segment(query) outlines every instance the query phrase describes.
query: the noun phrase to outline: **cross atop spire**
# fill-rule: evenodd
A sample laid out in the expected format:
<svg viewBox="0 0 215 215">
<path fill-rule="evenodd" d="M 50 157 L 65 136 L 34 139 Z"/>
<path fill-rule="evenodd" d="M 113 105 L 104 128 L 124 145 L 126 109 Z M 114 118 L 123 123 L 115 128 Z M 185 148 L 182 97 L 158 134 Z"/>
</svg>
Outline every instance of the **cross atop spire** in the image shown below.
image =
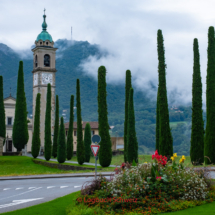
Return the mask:
<svg viewBox="0 0 215 215">
<path fill-rule="evenodd" d="M 11 96 L 11 86 L 10 88 L 10 98 Z"/>
<path fill-rule="evenodd" d="M 45 14 L 46 9 L 44 7 L 44 16 Z"/>
</svg>

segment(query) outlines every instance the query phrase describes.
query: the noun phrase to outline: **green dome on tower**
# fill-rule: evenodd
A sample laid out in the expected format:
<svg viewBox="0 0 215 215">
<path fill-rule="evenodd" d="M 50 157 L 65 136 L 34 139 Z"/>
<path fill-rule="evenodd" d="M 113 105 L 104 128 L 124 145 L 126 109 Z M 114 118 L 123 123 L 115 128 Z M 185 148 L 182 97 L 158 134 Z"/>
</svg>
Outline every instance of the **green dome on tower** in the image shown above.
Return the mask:
<svg viewBox="0 0 215 215">
<path fill-rule="evenodd" d="M 44 14 L 43 16 L 44 20 L 42 24 L 42 29 L 43 29 L 41 33 L 37 36 L 36 42 L 38 42 L 40 40 L 44 41 L 49 40 L 51 42 L 53 42 L 52 37 L 46 30 L 47 26 L 46 19 L 45 21 L 46 17 L 45 13 Z M 45 12 L 45 10 L 43 11 Z"/>
</svg>

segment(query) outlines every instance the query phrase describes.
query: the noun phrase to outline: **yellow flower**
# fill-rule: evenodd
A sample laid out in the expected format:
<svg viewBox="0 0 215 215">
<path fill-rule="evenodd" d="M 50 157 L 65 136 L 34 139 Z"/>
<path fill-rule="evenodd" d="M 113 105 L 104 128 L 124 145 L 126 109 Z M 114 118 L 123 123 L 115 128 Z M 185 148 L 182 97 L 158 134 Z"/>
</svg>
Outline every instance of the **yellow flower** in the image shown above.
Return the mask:
<svg viewBox="0 0 215 215">
<path fill-rule="evenodd" d="M 147 162 L 143 162 L 146 163 L 147 165 Z"/>
<path fill-rule="evenodd" d="M 177 157 L 177 153 L 175 153 L 174 152 L 173 157 Z"/>
<path fill-rule="evenodd" d="M 183 154 L 182 159 L 185 160 L 185 156 Z"/>
<path fill-rule="evenodd" d="M 172 155 L 171 160 L 174 161 L 174 157 Z"/>
<path fill-rule="evenodd" d="M 180 159 L 179 163 L 182 163 L 183 161 L 183 159 Z"/>
</svg>

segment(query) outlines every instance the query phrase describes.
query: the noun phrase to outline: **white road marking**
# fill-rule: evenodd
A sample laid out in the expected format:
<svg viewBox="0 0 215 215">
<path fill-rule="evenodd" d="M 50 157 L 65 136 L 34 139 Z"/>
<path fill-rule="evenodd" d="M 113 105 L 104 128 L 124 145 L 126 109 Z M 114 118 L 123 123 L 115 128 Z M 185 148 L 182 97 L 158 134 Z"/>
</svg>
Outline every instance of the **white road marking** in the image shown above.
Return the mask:
<svg viewBox="0 0 215 215">
<path fill-rule="evenodd" d="M 22 188 L 24 187 L 20 188 L 16 188 L 16 190 L 24 189 Z"/>
<path fill-rule="evenodd" d="M 2 190 L 8 190 L 12 188 L 10 188 L 5 188 Z"/>
<path fill-rule="evenodd" d="M 17 200 L 13 200 L 12 203 L 1 205 L 0 204 L 0 208 L 3 208 L 12 206 L 24 203 L 37 200 L 44 199 L 42 198 L 38 198 L 34 199 L 27 199 Z"/>
<path fill-rule="evenodd" d="M 60 186 L 60 188 L 64 188 L 69 186 Z"/>
<path fill-rule="evenodd" d="M 54 187 L 56 186 L 51 186 L 47 187 L 47 189 L 49 189 Z"/>
<path fill-rule="evenodd" d="M 11 196 L 3 198 L 0 199 L 1 200 L 13 197 L 17 196 L 30 192 L 37 190 L 42 188 L 43 187 L 39 187 L 34 189 L 33 189 L 22 193 Z"/>
<path fill-rule="evenodd" d="M 37 187 L 30 187 L 27 189 L 35 189 Z"/>
<path fill-rule="evenodd" d="M 82 185 L 78 186 L 74 186 L 74 188 L 82 187 L 80 186 Z"/>
</svg>

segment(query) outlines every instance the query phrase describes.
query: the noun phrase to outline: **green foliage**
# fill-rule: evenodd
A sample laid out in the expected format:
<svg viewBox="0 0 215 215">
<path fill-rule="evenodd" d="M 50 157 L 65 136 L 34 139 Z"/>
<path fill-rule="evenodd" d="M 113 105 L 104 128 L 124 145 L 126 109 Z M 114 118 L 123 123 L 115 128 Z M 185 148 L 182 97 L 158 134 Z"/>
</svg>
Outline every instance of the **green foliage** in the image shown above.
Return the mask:
<svg viewBox="0 0 215 215">
<path fill-rule="evenodd" d="M 89 162 L 90 161 L 91 151 L 91 146 L 90 148 L 91 144 L 91 128 L 89 123 L 87 123 L 85 127 L 84 138 L 85 154 L 85 162 Z"/>
<path fill-rule="evenodd" d="M 107 105 L 106 96 L 107 98 L 106 85 L 106 69 L 104 66 L 100 66 L 98 70 L 98 116 L 99 130 L 99 134 L 101 138 L 99 153 L 99 161 L 101 166 L 103 167 L 107 167 L 111 164 L 112 156 L 112 152 L 111 145 L 112 147 L 109 131 L 108 116 Z"/>
<path fill-rule="evenodd" d="M 137 164 L 138 162 L 138 144 L 136 136 L 135 123 L 135 115 L 134 111 L 133 96 L 133 88 L 131 88 L 130 91 L 129 95 L 128 110 L 128 118 L 127 127 L 128 125 L 127 132 L 127 158 L 129 163 L 132 163 L 134 160 Z"/>
<path fill-rule="evenodd" d="M 45 158 L 48 162 L 49 159 L 50 161 L 52 148 L 51 133 L 51 87 L 50 82 L 47 87 L 47 92 L 46 105 L 45 122 L 45 142 L 44 140 L 45 148 Z"/>
<path fill-rule="evenodd" d="M 192 95 L 193 93 L 192 104 L 192 121 L 191 140 L 190 153 L 191 161 L 195 164 L 199 164 L 204 163 L 204 125 L 202 112 L 202 86 L 200 68 L 200 59 L 199 52 L 198 41 L 195 37 L 193 46 L 194 56 L 193 77 Z"/>
<path fill-rule="evenodd" d="M 6 136 L 6 131 L 5 116 L 4 102 L 3 91 L 3 78 L 4 77 L 0 76 L 0 126 L 1 124 L 0 129 L 0 137 L 1 137 L 5 138 Z M 5 144 L 5 141 L 4 142 Z"/>
<path fill-rule="evenodd" d="M 36 99 L 35 115 L 34 118 L 34 125 L 33 129 L 34 128 L 32 141 L 32 145 L 31 152 L 33 157 L 36 158 L 39 154 L 41 141 L 40 138 L 40 103 L 41 95 L 42 94 L 38 93 Z"/>
<path fill-rule="evenodd" d="M 158 98 L 159 94 L 159 88 L 158 86 L 157 101 L 156 116 L 156 147 L 155 147 L 158 152 L 159 152 L 159 131 L 160 133 L 159 129 L 160 131 L 159 126 L 160 126 L 159 119 L 160 115 L 159 117 L 159 105 L 158 100 L 159 102 L 159 96 Z"/>
<path fill-rule="evenodd" d="M 66 143 L 65 134 L 64 121 L 63 117 L 61 117 L 61 121 L 59 129 L 58 140 L 58 145 L 57 143 L 58 147 L 57 154 L 57 159 L 59 163 L 64 163 L 66 159 Z"/>
<path fill-rule="evenodd" d="M 74 109 L 73 111 L 74 103 L 74 97 L 75 96 L 71 95 L 70 104 L 70 117 L 69 126 L 67 140 L 67 159 L 70 160 L 72 159 L 73 153 L 73 127 L 74 115 L 73 113 Z"/>
<path fill-rule="evenodd" d="M 54 131 L 53 146 L 52 151 L 52 155 L 55 159 L 57 156 L 58 145 L 57 147 L 58 140 L 59 126 L 59 102 L 58 95 L 56 95 L 56 99 L 55 114 L 55 120 Z"/>
<path fill-rule="evenodd" d="M 28 141 L 28 133 L 27 116 L 26 97 L 25 98 L 24 82 L 23 63 L 24 62 L 20 61 L 19 66 L 18 76 L 17 81 L 17 93 L 16 100 L 15 113 L 15 117 L 13 126 L 13 130 L 12 135 L 14 147 L 18 150 L 16 151 L 20 151 L 24 148 Z"/>
<path fill-rule="evenodd" d="M 83 141 L 82 124 L 81 109 L 80 92 L 80 83 L 79 79 L 77 79 L 76 88 L 76 100 L 77 116 L 77 159 L 79 164 L 82 165 L 84 163 L 85 159 L 85 150 Z"/>
<path fill-rule="evenodd" d="M 132 88 L 131 77 L 131 71 L 129 70 L 126 71 L 125 90 L 125 113 L 124 130 L 124 162 L 127 162 L 128 161 L 127 156 L 127 129 L 128 125 L 127 127 L 128 115 L 128 109 L 129 93 L 131 86 Z"/>
<path fill-rule="evenodd" d="M 214 31 L 214 27 L 210 26 L 208 32 L 208 51 L 207 49 L 208 55 L 207 71 L 206 84 L 207 84 L 206 89 L 206 106 L 207 120 L 204 144 L 204 149 L 205 163 L 208 164 L 215 163 L 215 125 L 214 121 L 215 113 L 215 84 L 215 72 L 214 74 L 215 68 L 215 44 Z"/>
<path fill-rule="evenodd" d="M 170 128 L 169 122 L 169 118 L 168 103 L 167 98 L 166 79 L 166 75 L 165 68 L 166 70 L 165 57 L 165 53 L 164 48 L 162 31 L 158 29 L 157 37 L 157 41 L 158 59 L 159 63 L 158 68 L 159 84 L 158 89 L 159 87 L 158 96 L 158 100 L 157 102 L 159 106 L 159 152 L 161 155 L 170 156 L 173 154 L 173 141 Z"/>
</svg>

